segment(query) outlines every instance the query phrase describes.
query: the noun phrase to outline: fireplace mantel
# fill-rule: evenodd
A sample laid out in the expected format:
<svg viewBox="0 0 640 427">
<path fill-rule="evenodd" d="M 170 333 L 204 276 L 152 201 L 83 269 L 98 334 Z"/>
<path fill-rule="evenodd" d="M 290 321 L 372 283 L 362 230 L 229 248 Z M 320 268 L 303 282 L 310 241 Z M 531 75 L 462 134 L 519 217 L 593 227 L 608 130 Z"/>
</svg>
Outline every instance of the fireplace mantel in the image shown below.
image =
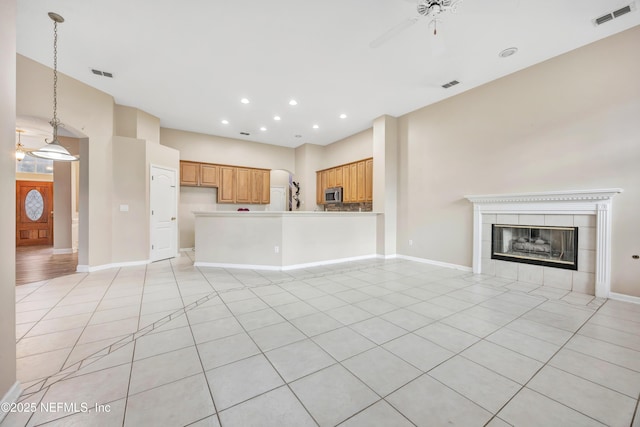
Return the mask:
<svg viewBox="0 0 640 427">
<path fill-rule="evenodd" d="M 477 274 L 482 274 L 482 250 L 483 214 L 538 214 L 561 215 L 594 215 L 596 219 L 596 243 L 595 292 L 597 297 L 607 298 L 610 292 L 611 280 L 611 220 L 612 198 L 624 190 L 619 188 L 595 189 L 506 194 L 473 195 L 463 196 L 474 204 L 473 270 Z"/>
</svg>

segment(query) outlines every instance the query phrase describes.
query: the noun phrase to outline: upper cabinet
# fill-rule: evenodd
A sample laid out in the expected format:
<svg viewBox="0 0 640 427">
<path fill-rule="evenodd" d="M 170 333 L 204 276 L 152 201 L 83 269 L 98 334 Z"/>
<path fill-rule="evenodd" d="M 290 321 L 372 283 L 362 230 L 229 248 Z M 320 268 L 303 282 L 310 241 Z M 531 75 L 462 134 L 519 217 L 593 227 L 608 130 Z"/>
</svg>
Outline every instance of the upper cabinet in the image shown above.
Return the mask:
<svg viewBox="0 0 640 427">
<path fill-rule="evenodd" d="M 181 161 L 180 184 L 184 186 L 217 187 L 217 203 L 270 204 L 270 170 L 204 163 Z"/>
<path fill-rule="evenodd" d="M 198 186 L 200 182 L 200 163 L 181 161 L 180 164 L 180 184 L 186 186 Z"/>
<path fill-rule="evenodd" d="M 337 186 L 343 188 L 343 203 L 353 203 L 372 202 L 373 198 L 373 159 L 371 158 L 316 172 L 316 180 L 317 204 L 324 204 L 324 193 L 326 189 Z"/>
</svg>

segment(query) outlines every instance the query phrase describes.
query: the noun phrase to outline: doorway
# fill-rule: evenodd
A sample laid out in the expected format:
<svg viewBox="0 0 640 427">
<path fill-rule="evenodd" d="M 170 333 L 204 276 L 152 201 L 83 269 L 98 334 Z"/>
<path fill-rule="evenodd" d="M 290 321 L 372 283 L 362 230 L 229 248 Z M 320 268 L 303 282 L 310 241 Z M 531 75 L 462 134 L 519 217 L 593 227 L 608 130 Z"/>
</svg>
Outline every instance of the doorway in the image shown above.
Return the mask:
<svg viewBox="0 0 640 427">
<path fill-rule="evenodd" d="M 151 165 L 150 201 L 151 211 L 151 240 L 151 246 L 150 259 L 152 262 L 175 257 L 177 254 L 177 199 L 176 178 L 177 174 L 176 170 L 164 168 Z"/>
<path fill-rule="evenodd" d="M 16 246 L 53 245 L 53 182 L 26 181 L 16 181 Z"/>
</svg>

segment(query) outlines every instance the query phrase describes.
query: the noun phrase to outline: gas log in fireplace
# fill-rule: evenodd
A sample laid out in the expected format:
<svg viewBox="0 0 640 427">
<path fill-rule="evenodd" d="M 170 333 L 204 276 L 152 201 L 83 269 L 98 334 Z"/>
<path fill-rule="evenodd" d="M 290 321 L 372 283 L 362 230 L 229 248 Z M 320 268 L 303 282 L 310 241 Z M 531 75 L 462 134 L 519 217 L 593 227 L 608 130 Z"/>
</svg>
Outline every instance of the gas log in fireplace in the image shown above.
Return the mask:
<svg viewBox="0 0 640 427">
<path fill-rule="evenodd" d="M 491 258 L 494 259 L 574 270 L 578 270 L 578 227 L 529 226 L 492 224 L 492 245 Z"/>
</svg>

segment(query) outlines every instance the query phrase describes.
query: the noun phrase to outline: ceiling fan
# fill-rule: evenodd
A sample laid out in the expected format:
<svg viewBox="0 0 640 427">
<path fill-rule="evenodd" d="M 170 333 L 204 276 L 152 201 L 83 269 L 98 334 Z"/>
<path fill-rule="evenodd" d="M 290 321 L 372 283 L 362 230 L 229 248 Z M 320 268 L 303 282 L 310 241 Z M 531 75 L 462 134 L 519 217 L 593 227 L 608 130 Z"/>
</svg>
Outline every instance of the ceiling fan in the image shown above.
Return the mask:
<svg viewBox="0 0 640 427">
<path fill-rule="evenodd" d="M 463 0 L 417 0 L 417 10 L 418 16 L 413 17 L 405 20 L 390 29 L 374 40 L 368 45 L 372 48 L 377 48 L 413 25 L 421 19 L 429 19 L 429 25 L 434 24 L 434 36 L 437 32 L 436 26 L 439 19 L 439 15 L 445 12 L 450 12 L 455 13 L 458 6 Z M 409 0 L 413 2 L 414 0 Z"/>
</svg>

